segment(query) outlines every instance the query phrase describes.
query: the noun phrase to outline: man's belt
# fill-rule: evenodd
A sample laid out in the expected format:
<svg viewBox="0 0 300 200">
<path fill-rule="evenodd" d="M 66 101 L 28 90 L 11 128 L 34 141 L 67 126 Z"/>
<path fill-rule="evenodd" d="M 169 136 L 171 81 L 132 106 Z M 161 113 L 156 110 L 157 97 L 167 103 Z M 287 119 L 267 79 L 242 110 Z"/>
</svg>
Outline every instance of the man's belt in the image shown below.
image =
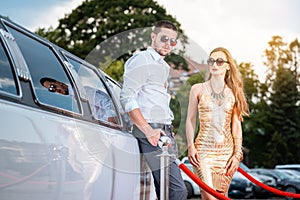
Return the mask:
<svg viewBox="0 0 300 200">
<path fill-rule="evenodd" d="M 173 126 L 169 124 L 157 123 L 149 123 L 150 126 L 155 129 L 170 130 L 170 132 L 173 132 Z"/>
</svg>

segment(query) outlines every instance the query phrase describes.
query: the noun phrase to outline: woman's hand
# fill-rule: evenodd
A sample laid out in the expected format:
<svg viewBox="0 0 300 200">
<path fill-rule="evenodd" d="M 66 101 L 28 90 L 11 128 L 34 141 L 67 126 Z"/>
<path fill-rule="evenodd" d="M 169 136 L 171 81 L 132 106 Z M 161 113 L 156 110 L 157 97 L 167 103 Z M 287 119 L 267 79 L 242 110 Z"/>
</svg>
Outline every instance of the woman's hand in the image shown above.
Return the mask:
<svg viewBox="0 0 300 200">
<path fill-rule="evenodd" d="M 236 156 L 232 156 L 227 163 L 226 166 L 227 173 L 225 174 L 232 176 L 237 170 L 239 166 L 239 161 L 237 157 Z"/>
<path fill-rule="evenodd" d="M 189 161 L 193 166 L 198 167 L 199 167 L 200 161 L 199 155 L 194 145 L 191 145 L 188 149 L 188 157 Z"/>
</svg>

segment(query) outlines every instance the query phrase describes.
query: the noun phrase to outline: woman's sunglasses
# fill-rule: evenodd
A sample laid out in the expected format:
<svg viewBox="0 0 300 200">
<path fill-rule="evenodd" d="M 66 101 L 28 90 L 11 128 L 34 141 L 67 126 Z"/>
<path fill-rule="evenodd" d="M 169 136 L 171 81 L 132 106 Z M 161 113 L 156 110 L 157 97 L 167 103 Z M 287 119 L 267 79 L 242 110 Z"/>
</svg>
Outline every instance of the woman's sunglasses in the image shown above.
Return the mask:
<svg viewBox="0 0 300 200">
<path fill-rule="evenodd" d="M 170 39 L 168 36 L 164 35 L 162 35 L 160 39 L 160 41 L 164 43 L 168 41 L 170 41 L 170 46 L 176 46 L 177 42 L 177 40 L 173 38 Z"/>
<path fill-rule="evenodd" d="M 224 60 L 221 58 L 217 58 L 216 60 L 212 58 L 210 58 L 207 60 L 207 64 L 210 66 L 213 66 L 216 61 L 217 66 L 221 66 L 225 63 L 229 63 L 229 62 Z"/>
</svg>

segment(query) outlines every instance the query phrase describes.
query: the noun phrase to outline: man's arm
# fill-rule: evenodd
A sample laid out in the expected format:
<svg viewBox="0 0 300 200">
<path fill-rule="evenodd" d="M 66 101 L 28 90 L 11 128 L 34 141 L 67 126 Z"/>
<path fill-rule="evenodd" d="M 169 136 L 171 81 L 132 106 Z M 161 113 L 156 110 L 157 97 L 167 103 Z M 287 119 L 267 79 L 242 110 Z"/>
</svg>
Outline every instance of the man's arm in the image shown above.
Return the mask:
<svg viewBox="0 0 300 200">
<path fill-rule="evenodd" d="M 136 99 L 138 93 L 141 88 L 146 84 L 148 76 L 148 66 L 144 63 L 146 63 L 142 56 L 136 56 L 127 63 L 125 65 L 124 82 L 122 90 L 120 99 L 121 103 L 124 108 L 124 111 L 128 113 L 131 120 L 145 135 L 150 144 L 157 147 L 160 134 L 166 135 L 163 131 L 159 129 L 153 129 L 147 122 L 142 114 Z"/>
<path fill-rule="evenodd" d="M 131 119 L 136 126 L 144 133 L 150 144 L 154 145 L 152 146 L 157 146 L 161 135 L 161 134 L 164 135 L 166 134 L 160 129 L 153 129 L 147 122 L 144 118 L 139 108 L 133 110 L 128 113 Z"/>
</svg>

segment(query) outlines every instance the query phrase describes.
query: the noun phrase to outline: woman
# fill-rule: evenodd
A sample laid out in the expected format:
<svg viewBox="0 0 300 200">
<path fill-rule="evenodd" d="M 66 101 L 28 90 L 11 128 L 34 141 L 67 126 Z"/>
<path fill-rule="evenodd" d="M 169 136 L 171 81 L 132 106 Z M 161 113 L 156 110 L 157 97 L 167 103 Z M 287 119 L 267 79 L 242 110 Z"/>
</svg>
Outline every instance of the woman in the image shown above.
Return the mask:
<svg viewBox="0 0 300 200">
<path fill-rule="evenodd" d="M 243 90 L 243 84 L 236 63 L 227 49 L 219 46 L 210 53 L 208 61 L 210 76 L 209 80 L 203 83 L 199 83 L 192 86 L 190 93 L 188 111 L 186 125 L 186 133 L 188 144 L 188 157 L 190 162 L 194 167 L 195 174 L 210 187 L 222 194 L 227 195 L 228 189 L 233 175 L 237 169 L 239 164 L 243 157 L 242 146 L 242 132 L 241 123 L 244 116 L 248 116 L 249 112 L 245 96 Z M 200 124 L 199 131 L 194 143 L 194 135 L 196 124 L 197 109 L 198 111 Z M 201 194 L 202 199 L 217 199 L 202 189 Z"/>
</svg>

